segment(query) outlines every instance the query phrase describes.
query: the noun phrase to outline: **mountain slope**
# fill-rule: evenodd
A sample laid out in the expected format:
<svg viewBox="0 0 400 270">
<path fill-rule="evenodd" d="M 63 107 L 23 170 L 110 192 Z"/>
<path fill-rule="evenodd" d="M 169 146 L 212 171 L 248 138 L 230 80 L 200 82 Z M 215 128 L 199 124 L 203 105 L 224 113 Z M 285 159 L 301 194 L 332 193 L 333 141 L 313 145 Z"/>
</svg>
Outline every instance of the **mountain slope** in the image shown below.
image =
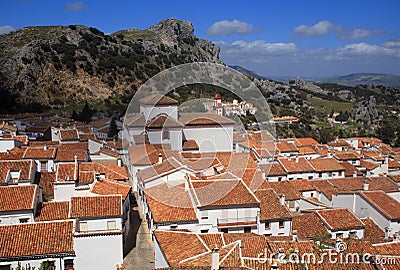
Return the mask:
<svg viewBox="0 0 400 270">
<path fill-rule="evenodd" d="M 362 84 L 371 85 L 381 85 L 391 87 L 400 87 L 400 76 L 378 73 L 356 73 L 354 74 L 337 77 L 319 80 L 314 80 L 315 83 L 333 83 L 343 85 L 354 86 Z"/>
<path fill-rule="evenodd" d="M 36 111 L 44 108 L 59 109 L 70 109 L 86 100 L 96 101 L 98 103 L 111 104 L 123 102 L 127 103 L 138 87 L 146 80 L 160 71 L 175 65 L 197 61 L 207 61 L 220 63 L 219 58 L 219 48 L 210 42 L 195 37 L 193 27 L 190 22 L 173 19 L 165 20 L 146 30 L 124 30 L 108 36 L 96 29 L 83 26 L 61 26 L 29 27 L 4 35 L 0 35 L 0 93 L 4 98 L 0 103 L 0 112 L 19 111 Z"/>
</svg>

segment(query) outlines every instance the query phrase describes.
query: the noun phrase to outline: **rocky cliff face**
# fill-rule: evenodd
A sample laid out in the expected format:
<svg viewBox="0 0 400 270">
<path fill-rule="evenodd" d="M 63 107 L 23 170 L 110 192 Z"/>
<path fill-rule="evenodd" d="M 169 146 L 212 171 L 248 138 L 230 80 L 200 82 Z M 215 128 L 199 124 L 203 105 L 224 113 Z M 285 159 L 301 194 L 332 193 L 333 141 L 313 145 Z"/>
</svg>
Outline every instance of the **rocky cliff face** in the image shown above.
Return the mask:
<svg viewBox="0 0 400 270">
<path fill-rule="evenodd" d="M 110 104 L 121 102 L 129 102 L 129 98 L 143 82 L 160 71 L 175 65 L 198 61 L 207 61 L 220 63 L 219 56 L 219 48 L 210 42 L 195 37 L 192 23 L 173 19 L 162 21 L 156 25 L 146 30 L 124 30 L 108 36 L 96 29 L 83 26 L 65 26 L 27 27 L 0 37 L 0 94 L 5 98 L 1 103 L 2 111 L 27 110 L 33 110 L 46 107 L 55 109 L 66 108 L 71 108 L 87 99 Z"/>
</svg>

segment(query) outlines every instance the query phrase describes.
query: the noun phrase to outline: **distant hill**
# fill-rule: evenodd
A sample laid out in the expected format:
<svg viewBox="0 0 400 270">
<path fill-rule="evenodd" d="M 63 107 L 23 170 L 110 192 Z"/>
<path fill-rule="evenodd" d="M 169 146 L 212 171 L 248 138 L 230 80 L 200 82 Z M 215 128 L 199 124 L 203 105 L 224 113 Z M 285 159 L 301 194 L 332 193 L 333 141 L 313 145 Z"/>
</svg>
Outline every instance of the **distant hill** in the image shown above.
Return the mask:
<svg viewBox="0 0 400 270">
<path fill-rule="evenodd" d="M 243 67 L 239 66 L 235 66 L 237 65 L 233 66 L 228 66 L 231 68 L 242 73 L 249 75 L 255 78 L 262 79 L 269 79 L 267 78 L 257 74 L 255 71 L 251 71 Z"/>
<path fill-rule="evenodd" d="M 373 85 L 382 85 L 390 87 L 394 87 L 399 88 L 400 86 L 400 76 L 392 75 L 388 74 L 374 73 L 357 73 L 353 74 L 342 76 L 318 80 L 318 79 L 313 80 L 313 82 L 318 83 L 327 83 L 338 84 L 343 85 L 354 86 L 362 84 Z"/>
</svg>

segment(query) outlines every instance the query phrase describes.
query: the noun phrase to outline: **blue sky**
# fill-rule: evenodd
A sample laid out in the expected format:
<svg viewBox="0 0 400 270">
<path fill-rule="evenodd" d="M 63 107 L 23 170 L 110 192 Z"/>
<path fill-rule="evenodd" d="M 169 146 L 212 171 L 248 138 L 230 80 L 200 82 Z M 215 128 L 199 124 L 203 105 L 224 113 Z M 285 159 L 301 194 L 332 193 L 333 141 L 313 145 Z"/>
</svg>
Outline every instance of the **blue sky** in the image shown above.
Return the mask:
<svg viewBox="0 0 400 270">
<path fill-rule="evenodd" d="M 312 77 L 333 76 L 359 72 L 378 72 L 400 75 L 400 22 L 399 18 L 400 4 L 399 0 L 363 1 L 359 0 L 347 1 L 340 0 L 330 1 L 299 0 L 287 1 L 213 1 L 206 0 L 198 1 L 102 1 L 86 0 L 78 1 L 48 0 L 1 0 L 0 5 L 0 34 L 26 26 L 45 25 L 60 25 L 79 24 L 95 27 L 106 33 L 111 33 L 123 29 L 136 28 L 145 29 L 166 18 L 176 18 L 193 22 L 196 36 L 213 41 L 221 47 L 220 57 L 228 65 L 239 65 L 266 76 L 293 76 Z"/>
</svg>

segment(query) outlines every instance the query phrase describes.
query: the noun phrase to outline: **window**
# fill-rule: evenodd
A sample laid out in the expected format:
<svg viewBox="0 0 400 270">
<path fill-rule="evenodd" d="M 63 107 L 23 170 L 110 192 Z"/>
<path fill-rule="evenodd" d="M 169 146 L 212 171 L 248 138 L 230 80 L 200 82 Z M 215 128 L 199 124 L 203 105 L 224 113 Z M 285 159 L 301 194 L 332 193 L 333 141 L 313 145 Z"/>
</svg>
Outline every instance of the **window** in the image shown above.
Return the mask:
<svg viewBox="0 0 400 270">
<path fill-rule="evenodd" d="M 22 218 L 18 220 L 20 221 L 18 222 L 23 223 L 27 223 L 29 219 L 30 218 Z"/>
<path fill-rule="evenodd" d="M 79 224 L 80 228 L 79 226 L 80 232 L 87 232 L 88 230 L 87 222 L 80 222 Z"/>
<path fill-rule="evenodd" d="M 69 268 L 73 268 L 74 264 L 74 260 L 72 259 L 65 259 L 64 262 L 64 268 L 67 269 Z"/>
<path fill-rule="evenodd" d="M 322 178 L 322 173 L 318 173 L 318 177 L 321 178 Z"/>
<path fill-rule="evenodd" d="M 282 177 L 278 177 L 278 181 L 281 181 L 282 179 Z"/>
<path fill-rule="evenodd" d="M 284 221 L 279 221 L 279 228 L 284 228 Z"/>
<path fill-rule="evenodd" d="M 270 229 L 270 222 L 266 222 L 265 225 L 265 229 Z"/>
<path fill-rule="evenodd" d="M 350 237 L 352 239 L 357 239 L 357 236 L 355 231 L 354 231 L 350 232 L 349 238 Z"/>
<path fill-rule="evenodd" d="M 164 128 L 162 131 L 162 138 L 163 140 L 170 139 L 170 133 L 169 129 Z"/>
<path fill-rule="evenodd" d="M 229 229 L 228 231 L 228 228 L 224 228 L 220 230 L 222 233 L 228 233 Z"/>
<path fill-rule="evenodd" d="M 244 227 L 244 233 L 251 233 L 251 227 Z"/>
<path fill-rule="evenodd" d="M 43 172 L 47 171 L 47 165 L 48 165 L 47 161 L 41 161 L 41 169 L 40 167 L 41 172 Z"/>
<path fill-rule="evenodd" d="M 108 221 L 107 224 L 107 229 L 110 230 L 116 230 L 116 221 Z"/>
<path fill-rule="evenodd" d="M 0 265 L 0 270 L 11 270 L 11 265 Z"/>
<path fill-rule="evenodd" d="M 313 176 L 308 176 L 308 179 L 311 180 L 313 179 Z"/>
<path fill-rule="evenodd" d="M 202 233 L 208 233 L 210 231 L 208 229 L 204 229 L 199 231 Z"/>
</svg>

